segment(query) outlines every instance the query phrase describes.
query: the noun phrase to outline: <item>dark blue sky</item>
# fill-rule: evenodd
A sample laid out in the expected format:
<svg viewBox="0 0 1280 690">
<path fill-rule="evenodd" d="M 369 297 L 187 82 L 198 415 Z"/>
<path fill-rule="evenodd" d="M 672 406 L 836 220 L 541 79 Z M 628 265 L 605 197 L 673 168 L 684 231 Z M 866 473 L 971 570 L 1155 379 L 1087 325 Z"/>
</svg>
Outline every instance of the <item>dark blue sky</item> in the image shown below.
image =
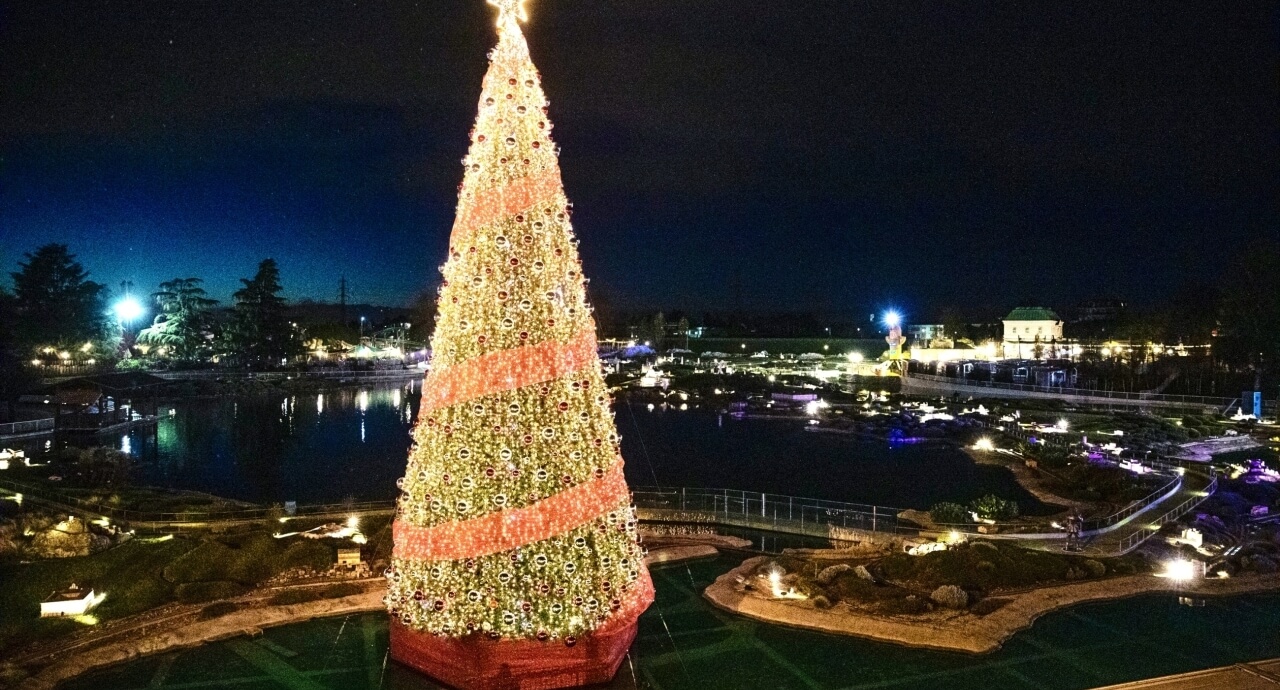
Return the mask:
<svg viewBox="0 0 1280 690">
<path fill-rule="evenodd" d="M 784 306 L 860 314 L 868 304 L 1005 306 L 1031 299 L 1059 306 L 1099 295 L 1157 302 L 1187 278 L 1217 280 L 1234 246 L 1280 226 L 1280 47 L 1280 5 L 1273 2 L 941 2 L 828 0 L 531 0 L 527 35 L 544 78 L 587 273 L 614 302 L 695 307 Z M 49 241 L 66 242 L 100 282 L 131 279 L 145 292 L 169 277 L 199 275 L 221 299 L 267 255 L 278 259 L 289 296 L 335 299 L 339 274 L 347 276 L 356 300 L 397 304 L 433 283 L 444 254 L 465 144 L 494 31 L 483 0 L 378 3 L 293 0 L 212 2 L 0 1 L 0 265 L 13 271 L 21 254 Z"/>
</svg>

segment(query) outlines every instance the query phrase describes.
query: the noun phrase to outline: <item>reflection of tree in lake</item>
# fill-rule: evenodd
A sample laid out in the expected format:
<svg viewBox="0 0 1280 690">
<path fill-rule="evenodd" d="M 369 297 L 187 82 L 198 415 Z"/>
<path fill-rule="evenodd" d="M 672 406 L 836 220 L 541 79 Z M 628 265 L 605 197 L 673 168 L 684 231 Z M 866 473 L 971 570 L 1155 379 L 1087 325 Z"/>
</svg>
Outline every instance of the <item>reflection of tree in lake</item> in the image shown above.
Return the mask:
<svg viewBox="0 0 1280 690">
<path fill-rule="evenodd" d="M 240 398 L 235 404 L 235 423 L 230 426 L 234 445 L 237 450 L 235 458 L 250 485 L 258 495 L 254 496 L 254 500 L 263 500 L 280 495 L 283 488 L 280 467 L 292 444 L 291 430 L 293 413 L 289 398 L 280 399 L 274 396 Z"/>
</svg>

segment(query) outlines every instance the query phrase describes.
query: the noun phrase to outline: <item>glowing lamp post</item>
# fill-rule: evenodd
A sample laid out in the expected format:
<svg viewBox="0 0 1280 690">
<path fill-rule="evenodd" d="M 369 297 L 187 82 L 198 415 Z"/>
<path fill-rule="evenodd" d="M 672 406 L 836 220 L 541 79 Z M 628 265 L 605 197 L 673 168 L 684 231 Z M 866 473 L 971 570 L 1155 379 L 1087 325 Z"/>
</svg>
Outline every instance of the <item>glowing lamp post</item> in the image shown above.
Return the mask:
<svg viewBox="0 0 1280 690">
<path fill-rule="evenodd" d="M 1182 559 L 1178 559 L 1166 563 L 1164 573 L 1161 574 L 1167 578 L 1179 582 L 1186 582 L 1197 578 L 1198 562 Z"/>
<path fill-rule="evenodd" d="M 127 296 L 117 301 L 113 306 L 113 311 L 117 318 L 123 325 L 130 326 L 137 320 L 143 316 L 145 312 L 144 308 L 133 296 Z"/>
<path fill-rule="evenodd" d="M 885 313 L 883 317 L 883 321 L 888 330 L 886 341 L 889 345 L 889 359 L 897 359 L 901 357 L 902 347 L 904 343 L 901 326 L 901 317 L 899 313 L 891 310 Z"/>
</svg>

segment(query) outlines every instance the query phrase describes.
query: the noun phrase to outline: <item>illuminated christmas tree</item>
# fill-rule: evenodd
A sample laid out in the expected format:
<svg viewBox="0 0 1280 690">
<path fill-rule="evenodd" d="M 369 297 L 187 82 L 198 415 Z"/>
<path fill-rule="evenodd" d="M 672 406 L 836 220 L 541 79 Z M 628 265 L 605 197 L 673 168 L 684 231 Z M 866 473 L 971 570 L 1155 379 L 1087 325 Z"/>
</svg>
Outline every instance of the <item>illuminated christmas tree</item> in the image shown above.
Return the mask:
<svg viewBox="0 0 1280 690">
<path fill-rule="evenodd" d="M 609 401 L 596 352 L 596 334 L 564 194 L 543 91 L 517 20 L 526 20 L 521 0 L 488 0 L 499 9 L 497 46 L 492 52 L 471 137 L 439 299 L 432 360 L 393 528 L 394 546 L 386 603 L 392 616 L 392 657 L 452 685 L 465 688 L 552 688 L 606 681 L 614 674 L 635 634 L 636 620 L 653 599 L 653 587 L 644 563 Z"/>
</svg>

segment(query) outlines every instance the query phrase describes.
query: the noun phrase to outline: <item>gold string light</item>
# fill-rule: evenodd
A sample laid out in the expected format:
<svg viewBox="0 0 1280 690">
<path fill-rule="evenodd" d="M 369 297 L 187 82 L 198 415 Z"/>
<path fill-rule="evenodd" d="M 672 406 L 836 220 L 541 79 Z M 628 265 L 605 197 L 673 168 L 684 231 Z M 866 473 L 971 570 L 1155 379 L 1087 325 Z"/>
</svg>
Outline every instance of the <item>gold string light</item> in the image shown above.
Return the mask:
<svg viewBox="0 0 1280 690">
<path fill-rule="evenodd" d="M 561 180 L 544 93 L 517 21 L 528 20 L 522 0 L 487 0 L 498 9 L 498 46 L 492 51 L 471 136 L 439 298 L 432 363 L 398 504 L 386 605 L 404 626 L 420 632 L 455 637 L 484 633 L 493 638 L 573 641 L 603 626 L 633 622 L 654 597 L 622 468 L 618 437 L 595 346 L 596 333 Z"/>
</svg>

